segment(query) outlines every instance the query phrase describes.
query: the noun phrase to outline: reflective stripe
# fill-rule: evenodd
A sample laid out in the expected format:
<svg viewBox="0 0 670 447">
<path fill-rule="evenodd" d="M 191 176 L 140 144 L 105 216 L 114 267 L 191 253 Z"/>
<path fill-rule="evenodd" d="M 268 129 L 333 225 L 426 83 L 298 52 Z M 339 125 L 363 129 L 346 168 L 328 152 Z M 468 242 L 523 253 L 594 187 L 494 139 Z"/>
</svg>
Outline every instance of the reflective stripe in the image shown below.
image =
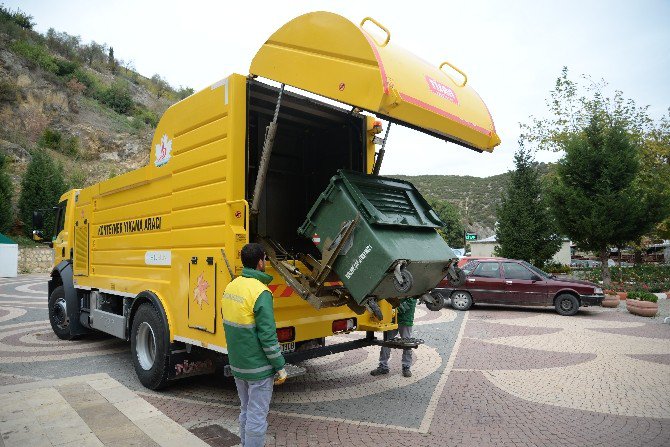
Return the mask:
<svg viewBox="0 0 670 447">
<path fill-rule="evenodd" d="M 223 320 L 223 323 L 228 325 L 230 326 L 242 328 L 255 328 L 255 324 L 247 324 L 237 323 L 227 320 Z"/>
<path fill-rule="evenodd" d="M 275 353 L 273 354 L 269 354 L 265 356 L 269 359 L 271 359 L 277 358 L 283 355 L 280 353 Z"/>
<path fill-rule="evenodd" d="M 273 346 L 268 348 L 264 347 L 263 348 L 264 351 L 267 352 L 273 352 L 281 349 L 279 345 L 275 345 Z"/>
<path fill-rule="evenodd" d="M 231 365 L 230 366 L 231 370 L 241 373 L 253 373 L 260 372 L 273 369 L 274 368 L 270 365 L 269 365 L 262 367 L 250 369 L 245 369 L 237 368 Z"/>
</svg>

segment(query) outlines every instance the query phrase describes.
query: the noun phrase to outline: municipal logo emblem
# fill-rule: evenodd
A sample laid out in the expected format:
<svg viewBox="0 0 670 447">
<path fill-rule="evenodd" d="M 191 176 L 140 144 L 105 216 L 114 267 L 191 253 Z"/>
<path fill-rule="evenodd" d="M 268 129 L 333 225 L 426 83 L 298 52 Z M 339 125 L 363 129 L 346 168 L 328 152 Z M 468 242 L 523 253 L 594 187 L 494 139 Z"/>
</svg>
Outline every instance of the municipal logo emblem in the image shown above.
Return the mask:
<svg viewBox="0 0 670 447">
<path fill-rule="evenodd" d="M 156 167 L 160 167 L 164 165 L 169 161 L 171 157 L 172 146 L 172 142 L 165 133 L 162 138 L 160 143 L 155 145 L 155 161 L 154 163 Z"/>
</svg>

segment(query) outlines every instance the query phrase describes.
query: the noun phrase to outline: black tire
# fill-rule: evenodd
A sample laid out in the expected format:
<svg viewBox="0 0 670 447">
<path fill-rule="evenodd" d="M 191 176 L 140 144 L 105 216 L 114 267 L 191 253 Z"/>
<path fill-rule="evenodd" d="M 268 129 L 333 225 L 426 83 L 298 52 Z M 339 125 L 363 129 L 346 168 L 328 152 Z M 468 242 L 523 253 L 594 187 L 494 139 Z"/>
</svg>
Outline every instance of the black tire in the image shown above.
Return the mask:
<svg viewBox="0 0 670 447">
<path fill-rule="evenodd" d="M 431 296 L 436 300 L 435 303 L 431 303 L 427 301 L 425 303 L 426 306 L 429 310 L 434 311 L 440 311 L 444 306 L 446 301 L 443 296 L 439 293 L 435 292 L 431 292 Z"/>
<path fill-rule="evenodd" d="M 466 311 L 472 307 L 473 301 L 471 296 L 468 292 L 459 290 L 452 292 L 451 297 L 451 304 L 452 308 L 462 311 Z"/>
<path fill-rule="evenodd" d="M 65 340 L 71 340 L 75 338 L 70 331 L 69 318 L 67 314 L 67 308 L 64 287 L 62 286 L 57 286 L 53 291 L 49 297 L 48 302 L 48 314 L 52 329 L 58 338 Z"/>
<path fill-rule="evenodd" d="M 557 296 L 555 300 L 555 309 L 560 315 L 569 316 L 575 315 L 579 309 L 579 301 L 574 295 L 565 293 Z"/>
<path fill-rule="evenodd" d="M 169 361 L 167 337 L 168 328 L 166 328 L 158 311 L 153 305 L 146 303 L 141 305 L 136 312 L 133 320 L 130 338 L 131 344 L 131 353 L 134 367 L 141 384 L 150 389 L 155 390 L 165 387 L 167 383 L 169 369 Z"/>
</svg>

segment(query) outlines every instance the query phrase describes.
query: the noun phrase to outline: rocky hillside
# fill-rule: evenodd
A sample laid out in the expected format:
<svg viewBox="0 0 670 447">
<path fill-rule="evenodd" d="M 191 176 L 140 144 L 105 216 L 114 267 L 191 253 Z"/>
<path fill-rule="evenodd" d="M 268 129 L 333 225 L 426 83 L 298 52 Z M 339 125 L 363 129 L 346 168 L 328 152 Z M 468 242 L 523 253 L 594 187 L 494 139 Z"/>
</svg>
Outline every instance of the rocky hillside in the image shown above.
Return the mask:
<svg viewBox="0 0 670 447">
<path fill-rule="evenodd" d="M 70 184 L 80 188 L 145 164 L 148 158 L 150 141 L 158 119 L 169 105 L 191 93 L 190 89 L 175 90 L 157 75 L 150 79 L 141 75 L 115 57 L 111 47 L 94 42 L 83 44 L 79 36 L 72 36 L 52 29 L 45 35 L 34 32 L 30 20 L 23 26 L 13 19 L 12 11 L 0 6 L 0 152 L 8 156 L 10 172 L 18 199 L 21 174 L 25 171 L 32 150 L 45 150 L 63 165 Z"/>
</svg>

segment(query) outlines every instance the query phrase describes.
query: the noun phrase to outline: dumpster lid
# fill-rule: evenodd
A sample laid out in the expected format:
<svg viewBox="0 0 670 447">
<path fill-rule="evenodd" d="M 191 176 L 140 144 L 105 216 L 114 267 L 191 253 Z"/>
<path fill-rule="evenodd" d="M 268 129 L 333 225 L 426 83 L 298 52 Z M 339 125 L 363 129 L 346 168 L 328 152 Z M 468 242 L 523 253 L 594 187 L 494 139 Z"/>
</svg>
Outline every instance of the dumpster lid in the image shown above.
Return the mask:
<svg viewBox="0 0 670 447">
<path fill-rule="evenodd" d="M 327 12 L 313 12 L 298 17 L 288 22 L 273 34 L 258 51 L 250 65 L 250 73 L 283 83 L 363 109 L 394 122 L 400 123 L 445 140 L 479 151 L 491 151 L 501 142 L 487 107 L 474 89 L 468 84 L 466 75 L 447 62 L 434 66 L 391 42 L 389 31 L 371 18 L 364 19 L 359 26 L 339 15 Z M 386 35 L 385 41 L 375 37 L 363 28 L 364 23 L 367 28 L 377 25 Z M 449 67 L 455 70 L 456 80 L 444 71 Z"/>
<path fill-rule="evenodd" d="M 333 180 L 341 179 L 343 184 L 356 204 L 364 218 L 371 224 L 435 228 L 439 228 L 446 225 L 440 218 L 415 187 L 409 182 L 392 178 L 369 175 L 351 171 L 339 170 Z"/>
</svg>

